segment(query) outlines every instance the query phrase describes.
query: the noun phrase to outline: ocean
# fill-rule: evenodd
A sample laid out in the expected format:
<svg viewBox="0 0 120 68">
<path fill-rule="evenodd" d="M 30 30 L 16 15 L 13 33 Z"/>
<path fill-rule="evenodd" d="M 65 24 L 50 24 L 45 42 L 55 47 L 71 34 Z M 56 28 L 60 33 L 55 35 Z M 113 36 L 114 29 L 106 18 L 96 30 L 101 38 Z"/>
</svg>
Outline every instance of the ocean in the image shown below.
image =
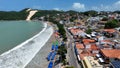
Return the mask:
<svg viewBox="0 0 120 68">
<path fill-rule="evenodd" d="M 30 22 L 27 23 L 30 27 L 27 28 L 29 30 L 26 30 L 28 32 L 26 33 L 25 30 L 26 29 L 21 28 L 24 26 L 24 28 L 26 28 L 25 26 L 24 25 L 20 25 L 22 26 L 18 28 L 20 28 L 21 29 L 16 31 L 18 32 L 22 33 L 14 37 L 16 40 L 14 41 L 18 41 L 19 40 L 18 38 L 16 39 L 17 36 L 20 36 L 20 38 L 23 38 L 27 35 L 31 34 L 32 37 L 29 36 L 30 38 L 27 37 L 25 41 L 23 42 L 22 43 L 23 39 L 20 43 L 17 44 L 19 45 L 16 45 L 10 48 L 0 55 L 0 68 L 25 68 L 33 58 L 37 55 L 42 55 L 42 53 L 40 54 L 37 53 L 40 51 L 42 51 L 40 50 L 44 48 L 42 48 L 49 39 L 53 33 L 54 31 L 52 26 L 48 25 L 46 24 L 48 23 L 43 23 L 43 26 L 40 26 L 44 28 L 43 29 L 41 28 L 42 29 L 40 32 L 40 28 L 35 27 L 38 26 L 38 27 L 42 24 L 38 24 L 37 21 L 36 24 L 32 24 L 35 23 L 35 22 L 31 23 L 33 22 L 28 23 Z M 33 32 L 32 33 L 28 31 L 30 31 L 33 30 Z M 11 40 L 11 38 L 13 39 L 13 37 L 10 37 L 9 39 Z M 17 26 L 16 29 L 14 26 L 15 31 L 16 30 Z M 38 30 L 38 33 L 35 31 Z M 23 33 L 19 32 L 22 31 Z M 19 24 L 17 25 L 21 26 L 19 25 L 21 24 Z M 40 61 L 42 60 L 37 60 Z M 27 34 L 25 35 L 23 34 L 25 34 Z M 32 28 L 33 27 L 35 28 Z M 9 36 L 9 33 L 8 34 Z"/>
<path fill-rule="evenodd" d="M 1 54 L 15 47 L 28 39 L 32 37 L 41 31 L 43 28 L 44 27 L 42 23 L 38 21 L 0 21 L 0 54 Z"/>
</svg>

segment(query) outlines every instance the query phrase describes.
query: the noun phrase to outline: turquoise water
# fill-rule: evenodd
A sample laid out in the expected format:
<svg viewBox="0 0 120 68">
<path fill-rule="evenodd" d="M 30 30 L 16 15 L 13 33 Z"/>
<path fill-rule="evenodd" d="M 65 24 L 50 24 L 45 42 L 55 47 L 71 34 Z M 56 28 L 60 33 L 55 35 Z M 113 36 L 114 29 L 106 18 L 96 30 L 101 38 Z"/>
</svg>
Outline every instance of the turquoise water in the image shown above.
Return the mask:
<svg viewBox="0 0 120 68">
<path fill-rule="evenodd" d="M 26 21 L 0 21 L 0 54 L 1 54 L 6 51 L 7 51 L 20 44 L 28 39 L 32 37 L 38 33 L 43 29 L 43 24 L 37 21 L 28 21 L 30 22 Z"/>
</svg>

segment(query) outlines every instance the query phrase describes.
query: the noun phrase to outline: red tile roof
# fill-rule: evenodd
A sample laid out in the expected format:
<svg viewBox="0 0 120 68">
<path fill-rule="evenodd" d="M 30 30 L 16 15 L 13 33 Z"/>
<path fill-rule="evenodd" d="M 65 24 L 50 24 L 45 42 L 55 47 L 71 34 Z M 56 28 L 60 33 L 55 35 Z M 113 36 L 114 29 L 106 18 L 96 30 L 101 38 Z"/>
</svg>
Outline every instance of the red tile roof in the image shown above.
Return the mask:
<svg viewBox="0 0 120 68">
<path fill-rule="evenodd" d="M 83 60 L 85 56 L 90 56 L 93 55 L 89 52 L 91 51 L 84 50 L 80 53 L 80 58 Z"/>
<path fill-rule="evenodd" d="M 83 43 L 94 43 L 95 41 L 96 40 L 88 39 L 83 39 L 83 41 L 82 39 Z"/>
<path fill-rule="evenodd" d="M 106 57 L 111 58 L 116 58 L 120 59 L 120 50 L 116 49 L 101 49 L 102 54 Z"/>
<path fill-rule="evenodd" d="M 83 44 L 77 43 L 76 44 L 76 48 L 79 49 L 83 49 L 84 48 Z"/>
<path fill-rule="evenodd" d="M 104 29 L 103 31 L 110 33 L 113 33 L 117 31 L 114 29 Z"/>
<path fill-rule="evenodd" d="M 90 49 L 93 50 L 98 50 L 99 48 L 95 45 L 97 44 L 92 44 Z"/>
<path fill-rule="evenodd" d="M 74 35 L 78 33 L 83 32 L 82 30 L 74 28 L 71 28 L 70 30 L 73 35 Z"/>
</svg>

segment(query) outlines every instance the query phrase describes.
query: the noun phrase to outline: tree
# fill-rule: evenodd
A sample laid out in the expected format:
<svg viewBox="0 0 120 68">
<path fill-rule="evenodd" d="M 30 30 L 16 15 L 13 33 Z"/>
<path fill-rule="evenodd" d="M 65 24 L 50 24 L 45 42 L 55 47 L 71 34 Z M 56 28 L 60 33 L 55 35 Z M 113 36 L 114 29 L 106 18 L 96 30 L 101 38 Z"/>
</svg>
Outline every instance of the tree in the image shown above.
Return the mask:
<svg viewBox="0 0 120 68">
<path fill-rule="evenodd" d="M 118 21 L 114 19 L 115 20 L 109 21 L 105 24 L 105 28 L 109 28 L 107 29 L 111 28 L 115 28 L 120 26 L 118 24 L 120 23 Z"/>
<path fill-rule="evenodd" d="M 92 30 L 93 29 L 88 28 L 86 31 L 87 34 L 91 34 Z"/>
<path fill-rule="evenodd" d="M 0 11 L 0 20 L 25 20 L 27 17 L 29 13 L 29 12 L 24 11 L 27 9 L 25 9 L 18 12 L 16 11 L 6 11 L 8 12 L 4 11 Z"/>
<path fill-rule="evenodd" d="M 64 55 L 68 52 L 67 51 L 65 47 L 65 45 L 62 45 L 58 47 L 58 51 L 57 51 L 60 56 L 62 62 L 64 62 L 66 58 L 66 55 Z"/>
<path fill-rule="evenodd" d="M 108 18 L 107 17 L 103 17 L 102 20 L 103 21 L 108 21 Z"/>
<path fill-rule="evenodd" d="M 98 12 L 93 10 L 88 11 L 84 12 L 84 15 L 90 16 L 88 15 L 92 16 L 96 16 Z"/>
</svg>

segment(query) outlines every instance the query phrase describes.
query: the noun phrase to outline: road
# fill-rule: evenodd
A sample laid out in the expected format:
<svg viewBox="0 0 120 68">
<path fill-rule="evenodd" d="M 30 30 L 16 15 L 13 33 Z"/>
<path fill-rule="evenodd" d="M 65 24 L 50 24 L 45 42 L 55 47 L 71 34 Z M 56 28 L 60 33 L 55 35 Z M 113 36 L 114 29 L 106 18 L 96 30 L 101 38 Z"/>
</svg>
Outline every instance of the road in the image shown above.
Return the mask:
<svg viewBox="0 0 120 68">
<path fill-rule="evenodd" d="M 81 68 L 81 67 L 78 63 L 77 58 L 74 51 L 74 40 L 70 34 L 66 29 L 67 28 L 65 28 L 68 40 L 68 44 L 67 46 L 68 48 L 67 50 L 68 54 L 67 52 L 68 56 L 69 65 L 74 67 L 75 68 Z"/>
</svg>

